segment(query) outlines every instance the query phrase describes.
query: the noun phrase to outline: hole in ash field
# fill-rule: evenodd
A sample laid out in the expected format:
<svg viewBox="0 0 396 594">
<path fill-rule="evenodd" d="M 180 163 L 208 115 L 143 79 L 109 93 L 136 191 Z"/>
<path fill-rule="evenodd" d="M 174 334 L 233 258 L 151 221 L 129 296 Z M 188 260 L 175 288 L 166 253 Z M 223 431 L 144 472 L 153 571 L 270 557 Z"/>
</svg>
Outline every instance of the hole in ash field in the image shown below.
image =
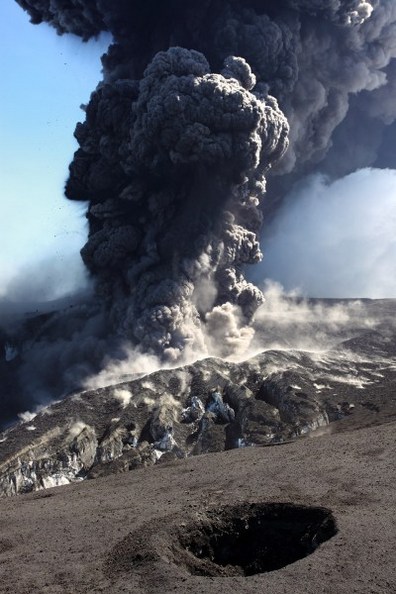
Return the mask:
<svg viewBox="0 0 396 594">
<path fill-rule="evenodd" d="M 188 525 L 179 532 L 179 543 L 183 552 L 174 559 L 187 568 L 191 574 L 205 576 L 251 575 L 278 570 L 313 553 L 319 545 L 334 536 L 337 532 L 336 522 L 330 510 L 319 507 L 308 507 L 283 503 L 255 503 L 223 508 L 212 512 L 207 512 L 206 517 L 197 523 Z"/>
</svg>

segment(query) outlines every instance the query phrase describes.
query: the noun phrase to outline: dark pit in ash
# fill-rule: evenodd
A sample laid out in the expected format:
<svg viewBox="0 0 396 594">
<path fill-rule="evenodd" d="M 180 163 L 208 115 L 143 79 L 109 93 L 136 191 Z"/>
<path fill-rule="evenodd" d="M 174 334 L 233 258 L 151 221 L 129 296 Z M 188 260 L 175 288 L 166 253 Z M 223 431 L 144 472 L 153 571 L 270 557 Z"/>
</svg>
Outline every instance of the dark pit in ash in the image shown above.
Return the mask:
<svg viewBox="0 0 396 594">
<path fill-rule="evenodd" d="M 185 553 L 179 557 L 183 564 L 192 575 L 210 576 L 251 575 L 277 570 L 313 553 L 320 544 L 328 540 L 337 533 L 336 522 L 330 510 L 319 507 L 308 507 L 286 503 L 266 504 L 258 503 L 226 507 L 216 511 L 207 513 L 205 519 L 198 523 L 188 525 L 179 533 L 179 542 Z"/>
</svg>

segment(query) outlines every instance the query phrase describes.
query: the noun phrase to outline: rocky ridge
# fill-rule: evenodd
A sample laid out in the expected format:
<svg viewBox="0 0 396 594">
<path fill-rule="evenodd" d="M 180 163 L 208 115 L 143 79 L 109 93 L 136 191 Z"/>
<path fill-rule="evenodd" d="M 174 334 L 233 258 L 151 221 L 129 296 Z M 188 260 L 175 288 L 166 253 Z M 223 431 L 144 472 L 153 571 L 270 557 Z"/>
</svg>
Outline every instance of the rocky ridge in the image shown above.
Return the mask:
<svg viewBox="0 0 396 594">
<path fill-rule="evenodd" d="M 0 434 L 0 495 L 6 496 L 33 491 L 196 455 L 243 447 L 275 445 L 312 434 L 354 427 L 355 420 L 360 425 L 378 423 L 383 412 L 390 421 L 395 415 L 392 397 L 396 378 L 396 341 L 393 334 L 371 330 L 363 332 L 327 351 L 306 351 L 290 349 L 264 351 L 243 362 L 236 363 L 210 358 L 180 368 L 163 370 L 109 387 L 74 394 L 34 414 L 26 414 L 23 421 Z"/>
</svg>

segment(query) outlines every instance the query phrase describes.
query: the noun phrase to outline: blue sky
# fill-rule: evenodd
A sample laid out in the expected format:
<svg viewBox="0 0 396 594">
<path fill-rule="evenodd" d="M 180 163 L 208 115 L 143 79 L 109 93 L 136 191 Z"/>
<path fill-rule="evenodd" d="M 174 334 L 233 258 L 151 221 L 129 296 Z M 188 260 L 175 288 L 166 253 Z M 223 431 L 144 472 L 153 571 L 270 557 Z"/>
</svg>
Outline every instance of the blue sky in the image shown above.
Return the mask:
<svg viewBox="0 0 396 594">
<path fill-rule="evenodd" d="M 66 291 L 82 281 L 83 270 L 78 253 L 85 240 L 87 231 L 84 216 L 85 204 L 69 202 L 63 196 L 63 188 L 68 172 L 68 165 L 77 147 L 73 134 L 76 123 L 85 119 L 80 105 L 88 100 L 101 77 L 100 57 L 107 48 L 109 37 L 104 35 L 97 41 L 83 43 L 72 35 L 58 36 L 55 30 L 44 24 L 37 26 L 31 24 L 27 15 L 14 0 L 0 0 L 0 37 L 2 41 L 2 50 L 0 54 L 0 132 L 1 136 L 0 157 L 0 297 L 6 293 L 17 300 L 28 290 L 33 298 L 48 298 Z"/>
</svg>

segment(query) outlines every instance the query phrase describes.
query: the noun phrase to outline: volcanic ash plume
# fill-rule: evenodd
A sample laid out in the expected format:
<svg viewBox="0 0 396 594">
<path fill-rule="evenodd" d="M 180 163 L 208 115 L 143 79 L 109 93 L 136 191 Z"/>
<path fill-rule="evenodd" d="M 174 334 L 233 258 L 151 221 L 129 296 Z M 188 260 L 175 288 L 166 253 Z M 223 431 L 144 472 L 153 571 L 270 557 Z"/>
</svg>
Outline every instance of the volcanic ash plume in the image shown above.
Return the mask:
<svg viewBox="0 0 396 594">
<path fill-rule="evenodd" d="M 83 261 L 98 280 L 98 287 L 109 305 L 113 322 L 122 334 L 146 348 L 171 355 L 200 342 L 200 323 L 213 305 L 217 307 L 230 302 L 240 307 L 247 323 L 262 299 L 260 290 L 243 280 L 242 265 L 259 261 L 261 256 L 256 234 L 260 224 L 258 205 L 265 188 L 264 173 L 286 150 L 288 125 L 274 98 L 261 93 L 249 66 L 243 58 L 227 57 L 221 74 L 213 74 L 204 55 L 196 51 L 175 47 L 155 55 L 139 83 L 123 80 L 101 85 L 91 98 L 85 123 L 77 127 L 76 135 L 81 148 L 76 154 L 67 188 L 68 196 L 89 199 L 90 237 L 82 252 Z M 213 287 L 213 303 L 203 303 L 199 298 L 201 284 Z"/>
<path fill-rule="evenodd" d="M 231 344 L 249 340 L 254 312 L 263 299 L 261 291 L 244 278 L 244 268 L 261 260 L 258 234 L 262 220 L 260 204 L 265 188 L 265 177 L 283 174 L 287 190 L 293 180 L 313 170 L 318 162 L 335 176 L 389 157 L 384 130 L 396 120 L 393 100 L 396 14 L 395 0 L 188 0 L 91 0 L 17 0 L 35 23 L 48 22 L 60 33 L 73 33 L 84 40 L 108 30 L 114 39 L 103 59 L 103 77 L 85 109 L 85 122 L 77 125 L 75 135 L 80 146 L 74 156 L 66 189 L 67 198 L 88 201 L 89 236 L 81 257 L 92 274 L 112 333 L 172 362 L 184 351 L 201 352 L 212 348 L 214 336 L 226 355 Z M 368 130 L 377 129 L 374 144 L 364 140 L 361 151 L 350 151 L 351 126 L 364 138 Z M 232 340 L 226 341 L 221 329 L 232 332 Z"/>
<path fill-rule="evenodd" d="M 285 157 L 277 167 L 278 173 L 302 173 L 326 158 L 326 168 L 337 176 L 344 175 L 359 167 L 389 165 L 389 153 L 395 154 L 385 129 L 395 121 L 396 112 L 394 99 L 396 46 L 395 42 L 396 6 L 394 0 L 255 0 L 144 0 L 94 0 L 88 3 L 77 0 L 16 0 L 30 13 L 33 22 L 47 21 L 61 33 L 70 32 L 87 39 L 104 30 L 111 31 L 114 40 L 103 60 L 105 82 L 140 81 L 144 71 L 157 52 L 173 46 L 187 47 L 204 53 L 214 71 L 220 72 L 227 56 L 241 56 L 249 63 L 258 83 L 277 99 L 290 124 L 290 146 Z M 359 150 L 351 151 L 350 146 L 351 128 L 361 140 Z M 114 113 L 111 119 L 121 138 L 122 121 Z M 94 173 L 100 177 L 108 177 L 108 170 L 98 166 Z M 121 104 L 117 111 L 119 115 L 124 111 Z M 329 149 L 331 154 L 327 163 Z"/>
</svg>

